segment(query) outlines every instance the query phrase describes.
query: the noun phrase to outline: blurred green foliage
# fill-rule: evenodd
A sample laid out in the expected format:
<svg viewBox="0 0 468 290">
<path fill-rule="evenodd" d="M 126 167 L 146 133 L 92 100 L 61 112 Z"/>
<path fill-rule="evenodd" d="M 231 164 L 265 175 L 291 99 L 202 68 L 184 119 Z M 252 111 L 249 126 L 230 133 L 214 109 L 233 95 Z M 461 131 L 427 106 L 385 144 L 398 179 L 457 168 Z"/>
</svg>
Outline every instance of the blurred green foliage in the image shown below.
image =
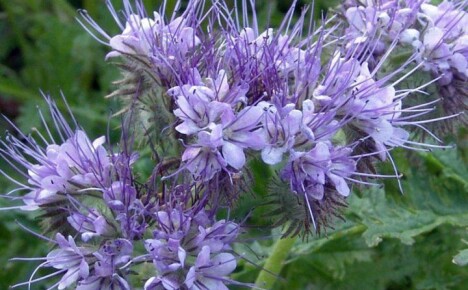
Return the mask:
<svg viewBox="0 0 468 290">
<path fill-rule="evenodd" d="M 409 154 L 397 151 L 394 158 L 405 178 L 403 182 L 404 194 L 400 194 L 394 180 L 385 183 L 385 189 L 357 190 L 349 200 L 349 207 L 345 212 L 346 222 L 337 221 L 335 228 L 322 235 L 297 242 L 292 250 L 275 289 L 463 289 L 468 283 L 468 268 L 457 266 L 467 264 L 467 247 L 463 240 L 467 240 L 468 204 L 467 133 L 461 131 L 457 149 L 437 152 L 433 154 Z M 63 93 L 77 119 L 93 138 L 105 134 L 111 114 L 119 105 L 103 98 L 112 90 L 112 81 L 118 78 L 118 69 L 103 60 L 107 49 L 95 41 L 79 25 L 75 19 L 77 8 L 85 8 L 109 32 L 117 31 L 103 1 L 85 0 L 43 0 L 0 0 L 0 31 L 2 38 L 0 45 L 0 111 L 27 133 L 32 127 L 41 127 L 36 108 L 44 106 L 39 89 L 57 98 Z M 47 244 L 23 229 L 19 224 L 39 233 L 38 218 L 30 214 L 11 210 L 1 211 L 0 228 L 0 289 L 7 289 L 10 285 L 27 280 L 39 262 L 8 262 L 11 257 L 42 257 L 49 250 Z M 249 229 L 244 241 L 236 246 L 236 251 L 244 257 L 233 278 L 246 282 L 254 282 L 260 266 L 268 255 L 273 242 L 280 234 L 280 230 L 261 227 Z M 260 204 L 271 176 L 262 166 L 254 166 L 256 181 L 252 191 L 258 196 L 248 195 L 240 201 L 236 216 L 241 220 L 253 207 Z M 269 5 L 270 1 L 257 1 L 260 10 L 259 17 L 274 25 L 280 22 L 290 1 L 278 1 Z M 260 208 L 248 219 L 247 224 L 259 225 L 264 213 Z M 334 1 L 316 1 L 316 16 Z M 5 178 L 0 178 L 0 186 L 5 193 L 12 187 Z M 155 1 L 144 1 L 148 10 L 156 7 Z M 2 133 L 11 126 L 2 120 L 0 126 Z M 50 282 L 35 285 L 34 289 L 45 289 Z M 120 120 L 112 119 L 110 129 L 117 127 Z M 0 199 L 0 207 L 11 206 L 6 200 Z M 392 171 L 388 163 L 382 170 Z M 116 141 L 117 134 L 115 129 L 112 138 Z M 6 164 L 0 164 L 3 170 Z"/>
</svg>

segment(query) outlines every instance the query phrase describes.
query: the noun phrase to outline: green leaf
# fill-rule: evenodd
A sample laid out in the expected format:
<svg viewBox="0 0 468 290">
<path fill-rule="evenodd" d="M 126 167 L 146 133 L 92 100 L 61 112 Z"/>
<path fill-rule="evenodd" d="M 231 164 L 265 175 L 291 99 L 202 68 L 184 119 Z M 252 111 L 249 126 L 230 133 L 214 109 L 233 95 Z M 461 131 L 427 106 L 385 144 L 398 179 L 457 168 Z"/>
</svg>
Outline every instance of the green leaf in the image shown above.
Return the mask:
<svg viewBox="0 0 468 290">
<path fill-rule="evenodd" d="M 390 190 L 374 189 L 359 197 L 355 195 L 350 198 L 350 210 L 367 228 L 363 235 L 369 246 L 376 246 L 385 238 L 396 238 L 405 244 L 410 245 L 414 243 L 414 238 L 419 235 L 428 232 L 441 225 L 446 224 L 462 227 L 468 226 L 468 188 L 467 184 L 468 174 L 465 166 L 460 160 L 455 149 L 434 155 L 423 155 L 413 158 L 412 162 L 417 166 L 407 171 L 408 179 L 403 184 L 405 194 L 401 195 Z"/>
<path fill-rule="evenodd" d="M 455 213 L 451 215 L 439 215 L 435 212 L 427 210 L 421 210 L 402 207 L 402 206 L 393 200 L 386 198 L 384 190 L 376 190 L 368 193 L 369 197 L 360 198 L 352 197 L 351 206 L 360 206 L 356 211 L 368 229 L 362 234 L 369 246 L 375 246 L 379 244 L 383 238 L 397 238 L 403 243 L 409 245 L 414 244 L 414 237 L 432 230 L 442 224 L 449 224 L 459 226 L 468 226 L 468 212 L 461 214 Z"/>
</svg>

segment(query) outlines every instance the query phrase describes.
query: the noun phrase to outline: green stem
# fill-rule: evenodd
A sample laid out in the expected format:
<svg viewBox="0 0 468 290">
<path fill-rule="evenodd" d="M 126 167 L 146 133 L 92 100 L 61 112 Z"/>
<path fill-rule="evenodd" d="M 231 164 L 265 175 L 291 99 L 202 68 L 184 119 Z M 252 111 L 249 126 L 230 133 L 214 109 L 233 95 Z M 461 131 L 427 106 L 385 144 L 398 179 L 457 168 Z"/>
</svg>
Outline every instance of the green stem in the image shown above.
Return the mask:
<svg viewBox="0 0 468 290">
<path fill-rule="evenodd" d="M 255 283 L 257 287 L 264 289 L 271 289 L 273 286 L 277 278 L 277 276 L 281 271 L 285 260 L 288 256 L 290 250 L 294 244 L 298 236 L 291 238 L 281 238 L 277 240 L 270 255 L 266 261 L 264 266 L 257 278 Z"/>
</svg>

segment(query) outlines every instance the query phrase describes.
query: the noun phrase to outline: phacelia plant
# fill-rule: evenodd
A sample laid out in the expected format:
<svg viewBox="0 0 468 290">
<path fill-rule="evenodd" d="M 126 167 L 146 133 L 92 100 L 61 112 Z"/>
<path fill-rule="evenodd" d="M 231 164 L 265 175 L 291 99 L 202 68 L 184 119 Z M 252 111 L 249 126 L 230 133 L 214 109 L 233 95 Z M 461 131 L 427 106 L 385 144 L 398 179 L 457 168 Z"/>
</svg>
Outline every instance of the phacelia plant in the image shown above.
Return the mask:
<svg viewBox="0 0 468 290">
<path fill-rule="evenodd" d="M 255 159 L 275 176 L 268 199 L 273 225 L 286 227 L 284 236 L 322 234 L 341 214 L 354 187 L 377 184 L 380 178 L 401 178 L 390 152 L 396 148 L 425 151 L 451 146 L 441 145 L 428 123 L 466 124 L 466 118 L 456 118 L 467 106 L 468 47 L 466 2 L 454 0 L 435 5 L 421 1 L 346 1 L 333 11 L 338 14 L 315 24 L 306 6 L 298 16 L 293 5 L 278 27 L 260 29 L 253 1 L 230 7 L 226 1 L 179 1 L 173 11 L 168 11 L 164 2 L 158 12 L 146 11 L 141 1 L 123 1 L 122 12 L 108 3 L 109 9 L 121 32 L 111 36 L 83 10 L 79 22 L 96 39 L 108 47 L 107 60 L 118 63 L 123 75 L 112 95 L 121 102 L 121 141 L 111 146 L 104 136 L 94 140 L 74 121 L 70 125 L 49 96 L 45 96 L 53 125 L 44 123 L 46 134 L 25 135 L 19 131 L 8 135 L 1 144 L 0 155 L 17 174 L 13 176 L 2 172 L 17 188 L 4 196 L 14 204 L 9 209 L 40 212 L 44 219 L 44 233 L 36 234 L 51 246 L 46 257 L 29 259 L 40 262 L 38 268 L 51 268 L 51 274 L 36 278 L 35 272 L 28 281 L 13 286 L 30 285 L 49 278 L 53 289 L 225 289 L 231 284 L 255 287 L 230 278 L 239 260 L 245 258 L 232 247 L 246 231 L 243 220 L 232 219 L 229 213 L 239 200 L 252 194 L 251 163 Z M 388 160 L 394 167 L 394 175 L 379 174 L 374 165 Z M 153 163 L 151 172 L 146 179 L 136 165 L 142 157 Z M 420 74 L 427 74 L 427 82 L 415 84 L 412 78 Z M 415 139 L 417 130 L 434 138 Z M 137 153 L 151 147 L 151 156 Z M 436 88 L 434 96 L 424 91 L 432 87 Z"/>
</svg>

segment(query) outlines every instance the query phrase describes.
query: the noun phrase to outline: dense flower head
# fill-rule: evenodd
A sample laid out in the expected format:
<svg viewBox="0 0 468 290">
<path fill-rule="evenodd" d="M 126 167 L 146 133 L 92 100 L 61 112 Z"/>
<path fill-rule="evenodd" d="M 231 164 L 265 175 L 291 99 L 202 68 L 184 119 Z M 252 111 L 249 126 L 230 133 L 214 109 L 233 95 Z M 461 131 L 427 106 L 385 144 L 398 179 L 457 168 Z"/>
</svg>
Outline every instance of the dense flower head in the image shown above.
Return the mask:
<svg viewBox="0 0 468 290">
<path fill-rule="evenodd" d="M 187 140 L 194 139 L 194 144 L 190 142 L 182 156 L 182 160 L 187 168 L 196 178 L 211 179 L 215 173 L 221 170 L 239 170 L 245 165 L 245 158 L 244 149 L 251 149 L 258 150 L 263 148 L 265 143 L 262 137 L 260 122 L 264 111 L 258 106 L 243 106 L 242 102 L 246 99 L 245 94 L 249 87 L 235 87 L 230 89 L 227 81 L 228 77 L 224 71 L 221 71 L 215 80 L 208 78 L 205 84 L 193 86 L 187 85 L 172 88 L 167 92 L 174 98 L 177 108 L 173 113 L 181 122 L 175 127 L 176 131 L 186 136 Z M 243 109 L 238 110 L 239 106 Z"/>
<path fill-rule="evenodd" d="M 383 55 L 390 39 L 396 39 L 401 38 L 404 40 L 414 36 L 415 32 L 409 28 L 416 21 L 417 13 L 422 1 L 404 0 L 406 1 L 396 1 L 390 0 L 388 1 L 368 1 L 364 3 L 357 1 L 347 1 L 343 6 L 345 16 L 347 21 L 346 36 L 349 40 L 348 48 L 359 46 L 369 51 L 375 55 Z"/>
<path fill-rule="evenodd" d="M 105 287 L 115 286 L 110 289 L 131 289 L 125 279 L 115 274 L 116 267 L 121 266 L 130 260 L 132 251 L 132 244 L 127 240 L 121 239 L 113 240 L 109 240 L 98 250 L 94 252 L 92 247 L 78 247 L 74 240 L 70 235 L 66 240 L 62 234 L 57 234 L 56 239 L 59 248 L 50 252 L 47 256 L 47 261 L 45 265 L 66 272 L 58 283 L 58 289 L 64 289 L 78 282 L 77 289 L 108 289 Z"/>
<path fill-rule="evenodd" d="M 233 74 L 238 74 L 242 79 L 252 82 L 253 87 L 260 96 L 263 92 L 260 90 L 266 90 L 270 92 L 276 87 L 280 88 L 279 80 L 283 81 L 296 72 L 298 67 L 303 61 L 305 51 L 293 44 L 294 35 L 281 35 L 281 31 L 274 31 L 271 27 L 263 32 L 259 32 L 250 27 L 244 27 L 237 31 L 233 31 L 234 36 L 227 40 L 226 60 L 229 68 Z"/>
<path fill-rule="evenodd" d="M 113 52 L 109 53 L 106 57 L 115 57 L 124 54 L 131 54 L 140 55 L 150 58 L 157 59 L 159 54 L 168 54 L 170 58 L 175 58 L 180 55 L 185 55 L 191 49 L 201 42 L 195 34 L 194 29 L 185 25 L 185 20 L 180 16 L 166 25 L 162 16 L 155 12 L 153 18 L 142 18 L 138 15 L 134 14 L 129 15 L 122 34 L 112 37 L 109 42 Z"/>
<path fill-rule="evenodd" d="M 124 289 L 131 289 L 126 280 L 117 273 L 117 269 L 127 263 L 132 259 L 133 245 L 129 240 L 123 239 L 117 239 L 113 240 L 108 240 L 93 254 L 96 259 L 94 266 L 94 270 L 92 274 L 81 282 L 81 286 L 91 282 L 92 280 L 92 283 L 102 285 L 106 283 L 112 284 L 116 283 L 121 285 L 120 287 Z M 100 289 L 96 287 L 95 289 Z"/>
<path fill-rule="evenodd" d="M 353 68 L 357 71 L 351 76 L 352 86 L 352 90 L 341 102 L 339 113 L 348 116 L 353 116 L 353 120 L 347 125 L 355 127 L 363 132 L 373 139 L 376 148 L 382 153 L 386 151 L 386 147 L 392 148 L 403 144 L 409 138 L 409 133 L 404 129 L 396 125 L 402 111 L 402 96 L 397 96 L 395 88 L 391 85 L 382 86 L 379 82 L 374 80 L 368 67 L 368 63 L 365 62 Z"/>
<path fill-rule="evenodd" d="M 213 223 L 204 211 L 196 213 L 185 213 L 177 209 L 169 211 L 160 211 L 156 213 L 160 224 L 153 233 L 153 239 L 145 240 L 145 247 L 152 258 L 156 269 L 159 275 L 149 279 L 145 285 L 145 289 L 168 289 L 180 289 L 184 285 L 189 289 L 227 289 L 224 283 L 230 281 L 227 277 L 236 267 L 236 259 L 230 252 L 230 243 L 235 240 L 239 232 L 239 228 L 237 224 L 223 220 Z"/>
<path fill-rule="evenodd" d="M 203 210 L 208 204 L 208 197 L 202 195 L 209 189 L 192 185 L 163 186 L 165 194 L 160 196 L 153 192 L 162 187 L 153 181 L 139 185 L 135 181 L 132 165 L 138 156 L 124 148 L 119 154 L 112 154 L 102 146 L 103 138 L 92 143 L 81 128 L 62 143 L 49 145 L 44 149 L 29 137 L 25 146 L 16 139 L 9 139 L 10 143 L 3 143 L 2 157 L 6 159 L 6 153 L 11 152 L 9 163 L 22 165 L 36 174 L 32 177 L 32 172 L 22 174 L 30 180 L 30 186 L 36 185 L 38 191 L 48 190 L 50 196 L 59 195 L 61 199 L 59 204 L 42 198 L 35 209 L 47 212 L 61 211 L 53 222 L 58 224 L 54 240 L 56 247 L 52 249 L 38 268 L 49 267 L 56 270 L 53 276 L 59 276 L 59 280 L 54 286 L 60 289 L 73 288 L 84 290 L 113 289 L 132 289 L 133 265 L 145 262 L 153 262 L 155 267 L 153 271 L 157 276 L 147 278 L 145 289 L 155 289 L 160 278 L 167 289 L 176 289 L 182 284 L 193 289 L 202 288 L 209 284 L 212 289 L 225 287 L 224 283 L 231 281 L 227 276 L 236 268 L 236 258 L 233 254 L 231 245 L 239 234 L 239 224 L 225 220 L 215 221 L 215 210 Z M 33 183 L 44 173 L 44 180 L 57 180 L 47 176 L 70 171 L 74 174 L 61 174 L 61 186 L 53 192 L 49 184 Z M 54 102 L 48 99 L 53 115 L 64 122 L 57 130 L 69 130 Z M 30 285 L 40 279 L 28 281 L 14 286 Z M 39 166 L 25 161 L 34 160 L 44 162 Z M 136 255 L 139 249 L 147 249 L 147 254 Z M 174 264 L 173 259 L 180 259 L 180 265 Z M 176 280 L 181 274 L 185 276 L 184 280 Z M 33 210 L 19 205 L 20 209 Z M 167 283 L 179 286 L 170 288 Z M 21 173 L 21 168 L 17 165 L 17 170 Z M 154 238 L 144 240 L 150 235 Z M 47 149 L 49 154 L 42 152 Z M 179 254 L 173 256 L 174 251 Z"/>
<path fill-rule="evenodd" d="M 430 133 L 424 124 L 437 121 L 438 117 L 425 119 L 420 118 L 432 112 L 432 101 L 414 105 L 414 97 L 420 88 L 400 88 L 396 86 L 411 76 L 408 72 L 415 61 L 424 61 L 419 66 L 426 69 L 432 64 L 422 50 L 415 49 L 416 42 L 423 36 L 416 30 L 424 19 L 434 18 L 431 25 L 450 33 L 450 42 L 463 38 L 464 33 L 460 28 L 448 29 L 448 24 L 436 21 L 445 14 L 433 12 L 438 9 L 446 11 L 459 10 L 461 6 L 444 3 L 437 9 L 423 1 L 344 2 L 340 7 L 346 23 L 337 23 L 338 18 L 327 20 L 316 28 L 307 25 L 307 7 L 293 23 L 294 7 L 289 10 L 278 28 L 259 28 L 255 7 L 243 2 L 241 6 L 242 13 L 233 12 L 225 1 L 214 2 L 207 10 L 203 1 L 189 1 L 186 11 L 172 14 L 169 21 L 158 21 L 164 11 L 154 15 L 154 19 L 148 18 L 137 1 L 136 10 L 125 0 L 126 25 L 120 25 L 123 33 L 105 39 L 112 49 L 111 55 L 120 56 L 128 63 L 139 63 L 133 56 L 141 52 L 148 60 L 157 53 L 166 65 L 171 64 L 172 73 L 162 73 L 178 77 L 174 81 L 155 84 L 162 92 L 151 98 L 167 100 L 171 105 L 164 108 L 173 117 L 164 130 L 170 128 L 183 146 L 175 155 L 180 165 L 179 169 L 167 172 L 165 178 L 186 178 L 206 184 L 218 184 L 222 175 L 234 176 L 248 170 L 248 157 L 259 152 L 264 163 L 282 168 L 283 180 L 289 183 L 292 193 L 305 193 L 307 188 L 311 196 L 320 197 L 328 191 L 348 196 L 351 181 L 359 182 L 353 175 L 369 178 L 381 176 L 372 171 L 357 172 L 360 163 L 368 164 L 376 158 L 385 161 L 395 147 L 426 150 L 432 146 L 410 140 L 410 129 L 416 128 Z M 357 156 L 339 161 L 326 160 L 318 179 L 305 170 L 295 179 L 291 177 L 296 171 L 291 164 L 302 164 L 307 155 L 320 160 L 314 152 L 325 146 L 329 146 L 329 155 Z M 165 47 L 183 44 L 179 39 L 191 39 L 191 45 L 180 49 L 181 55 L 165 54 Z M 408 58 L 388 69 L 394 51 L 399 51 L 401 45 L 408 53 Z M 115 42 L 124 45 L 127 38 L 129 43 L 137 41 L 127 53 L 116 53 Z M 331 174 L 330 164 L 340 164 L 345 172 Z M 167 31 L 175 36 L 165 45 Z M 178 29 L 167 29 L 173 22 L 179 23 Z M 343 134 L 345 138 L 337 145 L 337 136 Z M 95 23 L 88 21 L 102 34 Z M 189 33 L 181 38 L 182 31 Z M 464 14 L 456 14 L 462 20 Z"/>
<path fill-rule="evenodd" d="M 100 137 L 92 142 L 82 129 L 72 130 L 59 113 L 55 105 L 51 103 L 51 113 L 57 118 L 56 123 L 62 143 L 56 142 L 53 136 L 49 135 L 50 141 L 48 141 L 39 133 L 36 139 L 30 136 L 26 136 L 19 131 L 21 138 L 9 135 L 6 142 L 2 142 L 2 147 L 0 151 L 1 156 L 21 174 L 27 178 L 27 184 L 18 182 L 23 190 L 29 192 L 21 198 L 26 205 L 20 207 L 24 210 L 33 210 L 66 200 L 68 195 L 75 196 L 86 195 L 89 188 L 104 188 L 110 184 L 114 168 L 111 159 L 111 154 L 104 148 L 105 137 Z M 40 144 L 43 140 L 45 145 Z"/>
<path fill-rule="evenodd" d="M 443 109 L 449 113 L 453 114 L 462 112 L 468 108 L 468 92 L 465 85 L 468 80 L 468 39 L 467 37 L 468 13 L 466 13 L 466 3 L 455 1 L 453 2 L 445 1 L 437 6 L 426 3 L 421 6 L 421 12 L 419 16 L 419 23 L 427 28 L 418 40 L 412 42 L 412 46 L 417 50 L 419 58 L 424 61 L 423 69 L 430 72 L 432 76 L 438 78 L 438 87 L 439 93 L 443 99 Z M 466 116 L 461 119 L 466 124 Z"/>
<path fill-rule="evenodd" d="M 367 2 L 367 4 L 363 4 L 356 1 L 352 1 L 343 6 L 348 23 L 347 38 L 354 39 L 349 43 L 358 43 L 362 42 L 367 46 L 363 49 L 373 55 L 369 60 L 373 66 L 386 51 L 384 47 L 395 46 L 399 52 L 404 51 L 409 54 L 413 53 L 412 59 L 418 66 L 422 72 L 429 72 L 433 78 L 437 78 L 437 89 L 442 100 L 442 109 L 449 114 L 457 114 L 466 110 L 468 93 L 464 84 L 468 79 L 468 60 L 467 31 L 468 15 L 466 11 L 466 3 L 462 1 L 444 1 L 437 5 L 432 4 L 427 1 L 388 1 L 380 3 Z M 366 40 L 370 37 L 374 43 L 369 46 Z M 466 123 L 466 116 L 459 119 Z M 389 4 L 392 9 L 388 9 Z"/>
<path fill-rule="evenodd" d="M 349 157 L 351 150 L 348 148 L 334 148 L 331 144 L 323 142 L 318 142 L 315 147 L 308 152 L 294 152 L 288 164 L 282 172 L 282 178 L 290 180 L 292 191 L 298 194 L 304 194 L 311 198 L 321 200 L 325 193 L 325 186 L 331 186 L 335 188 L 338 193 L 344 196 L 348 196 L 350 191 L 345 178 L 352 175 L 356 169 L 356 161 Z"/>
<path fill-rule="evenodd" d="M 418 129 L 440 141 L 425 125 L 447 119 L 452 116 L 432 116 L 435 112 L 432 99 L 421 102 L 417 97 L 426 86 L 437 85 L 440 93 L 466 103 L 467 53 L 465 4 L 446 1 L 437 6 L 421 1 L 346 1 L 341 6 L 342 18 L 333 18 L 315 26 L 306 8 L 295 21 L 294 6 L 288 11 L 279 27 L 259 29 L 254 2 L 242 1 L 240 14 L 233 11 L 226 1 L 188 1 L 185 11 L 178 6 L 172 14 L 163 7 L 157 12 L 147 13 L 141 1 L 124 1 L 123 21 L 109 1 L 109 8 L 121 31 L 110 37 L 83 10 L 84 28 L 97 31 L 93 35 L 110 48 L 106 57 L 119 61 L 123 70 L 123 79 L 114 95 L 125 97 L 120 143 L 112 148 L 104 136 L 93 140 L 79 125 L 70 126 L 50 98 L 46 98 L 56 130 L 52 130 L 45 124 L 47 135 L 27 136 L 19 131 L 1 143 L 0 156 L 20 174 L 19 180 L 0 172 L 19 187 L 6 196 L 25 203 L 14 208 L 40 211 L 50 222 L 45 235 L 53 234 L 55 238 L 41 237 L 55 244 L 40 266 L 54 268 L 59 280 L 53 287 L 86 290 L 109 289 L 226 289 L 228 284 L 237 283 L 228 277 L 236 270 L 238 256 L 232 249 L 241 232 L 239 224 L 224 217 L 242 196 L 253 188 L 250 182 L 251 160 L 257 158 L 265 169 L 272 165 L 273 182 L 266 203 L 274 206 L 274 226 L 287 225 L 286 235 L 309 234 L 313 230 L 319 232 L 332 224 L 332 218 L 339 217 L 354 184 L 373 184 L 372 179 L 399 176 L 390 152 L 397 147 L 425 151 L 446 146 L 411 140 L 413 129 Z M 435 79 L 418 87 L 400 85 L 421 71 L 432 74 Z M 379 175 L 372 164 L 389 159 L 395 170 L 395 175 Z M 133 151 L 141 145 L 143 163 L 135 167 L 140 155 Z M 403 61 L 393 59 L 395 52 L 403 52 Z M 31 285 L 36 279 L 28 282 L 14 286 Z"/>
<path fill-rule="evenodd" d="M 137 68 L 140 61 L 143 65 L 139 67 L 146 71 L 148 77 L 154 79 L 160 84 L 176 81 L 179 73 L 186 69 L 191 68 L 186 64 L 190 63 L 194 53 L 199 48 L 200 40 L 197 34 L 197 30 L 198 20 L 195 14 L 199 5 L 194 0 L 183 16 L 173 17 L 167 22 L 165 13 L 152 12 L 152 17 L 147 15 L 143 11 L 141 6 L 134 8 L 126 2 L 124 15 L 126 19 L 123 23 L 119 18 L 115 18 L 119 26 L 123 29 L 121 34 L 110 37 L 101 30 L 99 30 L 106 39 L 106 43 L 111 47 L 112 51 L 107 54 L 106 58 L 114 58 L 120 56 L 126 56 Z M 110 4 L 111 11 L 114 15 L 118 14 Z"/>
</svg>

